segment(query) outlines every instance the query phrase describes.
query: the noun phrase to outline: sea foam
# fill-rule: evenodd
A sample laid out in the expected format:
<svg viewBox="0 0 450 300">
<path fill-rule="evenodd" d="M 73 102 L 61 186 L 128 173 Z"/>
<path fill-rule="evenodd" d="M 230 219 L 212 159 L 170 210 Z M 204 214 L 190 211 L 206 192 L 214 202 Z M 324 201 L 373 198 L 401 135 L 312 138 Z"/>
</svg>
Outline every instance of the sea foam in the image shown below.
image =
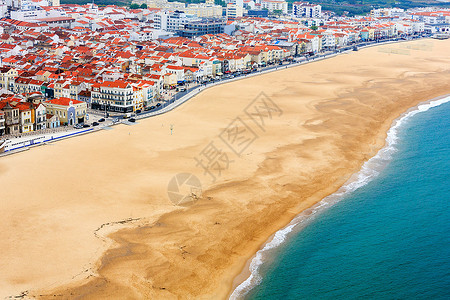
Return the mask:
<svg viewBox="0 0 450 300">
<path fill-rule="evenodd" d="M 287 239 L 288 235 L 294 228 L 308 220 L 311 220 L 316 213 L 336 203 L 346 195 L 356 190 L 365 185 L 379 175 L 397 150 L 395 146 L 398 142 L 398 133 L 401 126 L 416 114 L 427 111 L 431 108 L 450 102 L 450 96 L 446 96 L 441 98 L 429 100 L 410 109 L 394 121 L 387 133 L 386 142 L 384 147 L 378 151 L 376 155 L 363 164 L 361 170 L 354 174 L 339 190 L 325 198 L 311 208 L 301 213 L 297 216 L 285 227 L 275 233 L 270 241 L 266 243 L 262 249 L 257 252 L 251 261 L 249 267 L 250 274 L 248 278 L 239 285 L 235 289 L 230 296 L 230 299 L 242 299 L 250 291 L 262 282 L 262 277 L 259 271 L 260 266 L 264 263 L 264 257 L 268 251 L 281 245 Z"/>
</svg>

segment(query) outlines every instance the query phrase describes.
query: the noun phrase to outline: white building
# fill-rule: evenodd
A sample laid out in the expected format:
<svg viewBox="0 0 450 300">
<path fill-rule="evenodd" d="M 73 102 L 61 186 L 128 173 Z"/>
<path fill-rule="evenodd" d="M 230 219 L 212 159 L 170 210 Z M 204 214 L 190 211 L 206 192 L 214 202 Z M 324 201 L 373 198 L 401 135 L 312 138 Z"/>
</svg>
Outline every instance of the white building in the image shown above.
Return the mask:
<svg viewBox="0 0 450 300">
<path fill-rule="evenodd" d="M 222 10 L 223 12 L 222 6 L 218 5 L 214 5 L 208 4 L 201 3 L 197 4 L 189 4 L 183 11 L 187 14 L 194 15 L 198 17 L 221 17 L 222 15 Z"/>
<path fill-rule="evenodd" d="M 167 0 L 147 0 L 147 4 L 148 8 L 152 8 L 171 9 L 180 9 L 180 10 L 185 8 L 185 4 L 181 2 L 170 2 Z"/>
<path fill-rule="evenodd" d="M 8 9 L 8 7 L 5 1 L 4 0 L 0 0 L 0 18 L 2 18 L 6 16 Z"/>
<path fill-rule="evenodd" d="M 307 2 L 294 2 L 293 5 L 293 14 L 298 17 L 316 18 L 320 18 L 321 16 L 321 5 L 311 4 Z"/>
<path fill-rule="evenodd" d="M 194 15 L 190 15 L 183 12 L 178 11 L 172 12 L 166 11 L 162 11 L 155 14 L 154 19 L 154 28 L 172 32 L 176 32 L 184 27 L 186 23 L 196 20 L 201 20 Z"/>
<path fill-rule="evenodd" d="M 381 8 L 377 9 L 372 9 L 370 13 L 371 17 L 377 18 L 384 17 L 394 17 L 399 16 L 397 17 L 402 17 L 406 14 L 405 13 L 404 9 L 396 8 Z"/>
<path fill-rule="evenodd" d="M 225 2 L 228 4 L 234 4 L 240 7 L 244 7 L 244 0 L 229 0 Z"/>
<path fill-rule="evenodd" d="M 229 18 L 238 18 L 243 16 L 243 8 L 237 5 L 232 3 L 228 3 L 226 9 L 226 16 Z"/>
<path fill-rule="evenodd" d="M 131 32 L 130 35 L 130 39 L 134 41 L 149 41 L 161 38 L 165 38 L 170 37 L 174 35 L 174 33 L 159 29 L 146 29 L 136 32 Z"/>
<path fill-rule="evenodd" d="M 20 2 L 20 9 L 11 11 L 11 19 L 22 21 L 31 21 L 36 19 L 45 18 L 47 15 L 46 11 L 39 6 L 30 1 L 26 0 L 24 0 Z M 45 1 L 45 4 L 48 4 L 48 1 Z M 41 2 L 38 3 L 41 4 Z"/>
<path fill-rule="evenodd" d="M 270 12 L 277 11 L 275 10 L 282 11 L 282 13 L 287 14 L 288 12 L 288 4 L 286 1 L 282 0 L 261 0 L 261 8 L 266 9 Z"/>
</svg>

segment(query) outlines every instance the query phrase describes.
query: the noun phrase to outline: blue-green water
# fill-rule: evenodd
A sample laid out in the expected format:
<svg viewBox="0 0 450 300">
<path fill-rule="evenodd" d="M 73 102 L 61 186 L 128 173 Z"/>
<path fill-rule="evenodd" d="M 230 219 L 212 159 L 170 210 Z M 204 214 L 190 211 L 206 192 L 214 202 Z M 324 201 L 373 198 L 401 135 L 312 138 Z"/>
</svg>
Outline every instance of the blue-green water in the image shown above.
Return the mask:
<svg viewBox="0 0 450 300">
<path fill-rule="evenodd" d="M 412 113 L 391 130 L 388 140 L 391 144 L 380 155 L 366 166 L 362 173 L 366 177 L 372 168 L 378 170 L 370 182 L 344 196 L 339 202 L 325 209 L 300 225 L 289 227 L 286 241 L 278 246 L 257 255 L 260 265 L 253 261 L 253 279 L 247 281 L 244 288 L 235 292 L 232 298 L 253 287 L 246 295 L 245 299 L 450 299 L 450 101 L 427 110 L 423 108 Z M 284 238 L 282 231 L 277 238 Z M 254 281 L 260 276 L 259 285 Z"/>
</svg>

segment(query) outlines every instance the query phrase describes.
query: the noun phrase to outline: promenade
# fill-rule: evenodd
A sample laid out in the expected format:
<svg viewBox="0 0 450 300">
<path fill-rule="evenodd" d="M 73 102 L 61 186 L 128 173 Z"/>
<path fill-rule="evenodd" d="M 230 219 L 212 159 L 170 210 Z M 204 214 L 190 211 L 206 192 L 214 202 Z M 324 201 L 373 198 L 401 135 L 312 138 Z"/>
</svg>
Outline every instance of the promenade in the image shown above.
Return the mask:
<svg viewBox="0 0 450 300">
<path fill-rule="evenodd" d="M 294 60 L 280 64 L 259 68 L 258 71 L 246 74 L 233 75 L 233 79 L 224 77 L 213 81 L 186 88 L 186 91 L 176 93 L 167 100 L 165 100 L 161 106 L 150 111 L 146 111 L 133 115 L 136 120 L 157 116 L 168 112 L 183 104 L 206 89 L 219 85 L 268 73 L 277 71 L 283 69 L 290 68 L 334 57 L 338 55 L 351 53 L 355 48 L 360 49 L 385 44 L 402 42 L 406 42 L 407 40 L 397 38 L 378 41 L 365 42 L 340 48 L 333 51 L 328 51 L 307 57 L 303 56 L 294 58 Z M 65 138 L 74 137 L 78 135 L 98 131 L 96 130 L 106 129 L 119 124 L 134 125 L 124 118 L 124 115 L 115 115 L 107 118 L 105 122 L 98 125 L 82 129 L 76 129 L 67 126 L 54 129 L 49 129 L 43 132 L 34 132 L 20 135 L 17 137 L 6 137 L 7 145 L 4 153 L 0 154 L 0 156 L 15 153 L 19 151 L 27 150 L 31 147 L 37 146 L 47 142 L 53 142 Z M 97 115 L 100 116 L 104 113 L 99 110 Z M 429 38 L 417 36 L 413 39 L 424 38 Z"/>
</svg>

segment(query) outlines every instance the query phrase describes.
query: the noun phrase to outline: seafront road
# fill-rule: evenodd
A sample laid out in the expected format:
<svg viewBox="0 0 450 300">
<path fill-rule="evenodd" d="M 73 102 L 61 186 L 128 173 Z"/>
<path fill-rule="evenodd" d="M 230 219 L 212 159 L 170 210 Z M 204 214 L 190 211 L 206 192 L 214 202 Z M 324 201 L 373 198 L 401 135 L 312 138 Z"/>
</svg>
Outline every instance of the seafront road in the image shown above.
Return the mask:
<svg viewBox="0 0 450 300">
<path fill-rule="evenodd" d="M 267 73 L 311 63 L 317 61 L 334 57 L 341 54 L 347 54 L 353 51 L 353 47 L 356 46 L 360 49 L 379 45 L 409 41 L 402 39 L 396 38 L 379 41 L 372 41 L 344 47 L 334 50 L 316 54 L 309 57 L 298 57 L 290 62 L 260 68 L 258 71 L 247 74 L 241 74 L 232 78 L 226 78 L 189 87 L 183 92 L 175 93 L 169 100 L 165 100 L 161 106 L 151 111 L 145 111 L 135 115 L 134 118 L 137 120 L 157 116 L 168 112 L 183 104 L 204 90 L 215 86 Z M 18 150 L 27 150 L 31 147 L 44 144 L 45 143 L 35 144 L 29 142 L 35 140 L 41 140 L 48 139 L 51 135 L 55 135 L 52 141 L 56 141 L 61 138 L 75 137 L 80 134 L 85 134 L 89 132 L 93 132 L 104 129 L 109 129 L 114 126 L 124 123 L 130 126 L 130 122 L 123 118 L 123 115 L 116 115 L 108 117 L 105 122 L 97 126 L 91 126 L 89 130 L 76 129 L 69 127 L 65 127 L 65 129 L 56 131 L 53 133 L 42 133 L 38 132 L 25 136 L 6 139 L 11 141 L 17 147 L 10 147 L 2 155 L 12 154 Z M 416 37 L 413 39 L 424 38 L 429 38 L 429 36 L 424 37 Z M 98 117 L 103 112 L 99 111 Z"/>
</svg>

